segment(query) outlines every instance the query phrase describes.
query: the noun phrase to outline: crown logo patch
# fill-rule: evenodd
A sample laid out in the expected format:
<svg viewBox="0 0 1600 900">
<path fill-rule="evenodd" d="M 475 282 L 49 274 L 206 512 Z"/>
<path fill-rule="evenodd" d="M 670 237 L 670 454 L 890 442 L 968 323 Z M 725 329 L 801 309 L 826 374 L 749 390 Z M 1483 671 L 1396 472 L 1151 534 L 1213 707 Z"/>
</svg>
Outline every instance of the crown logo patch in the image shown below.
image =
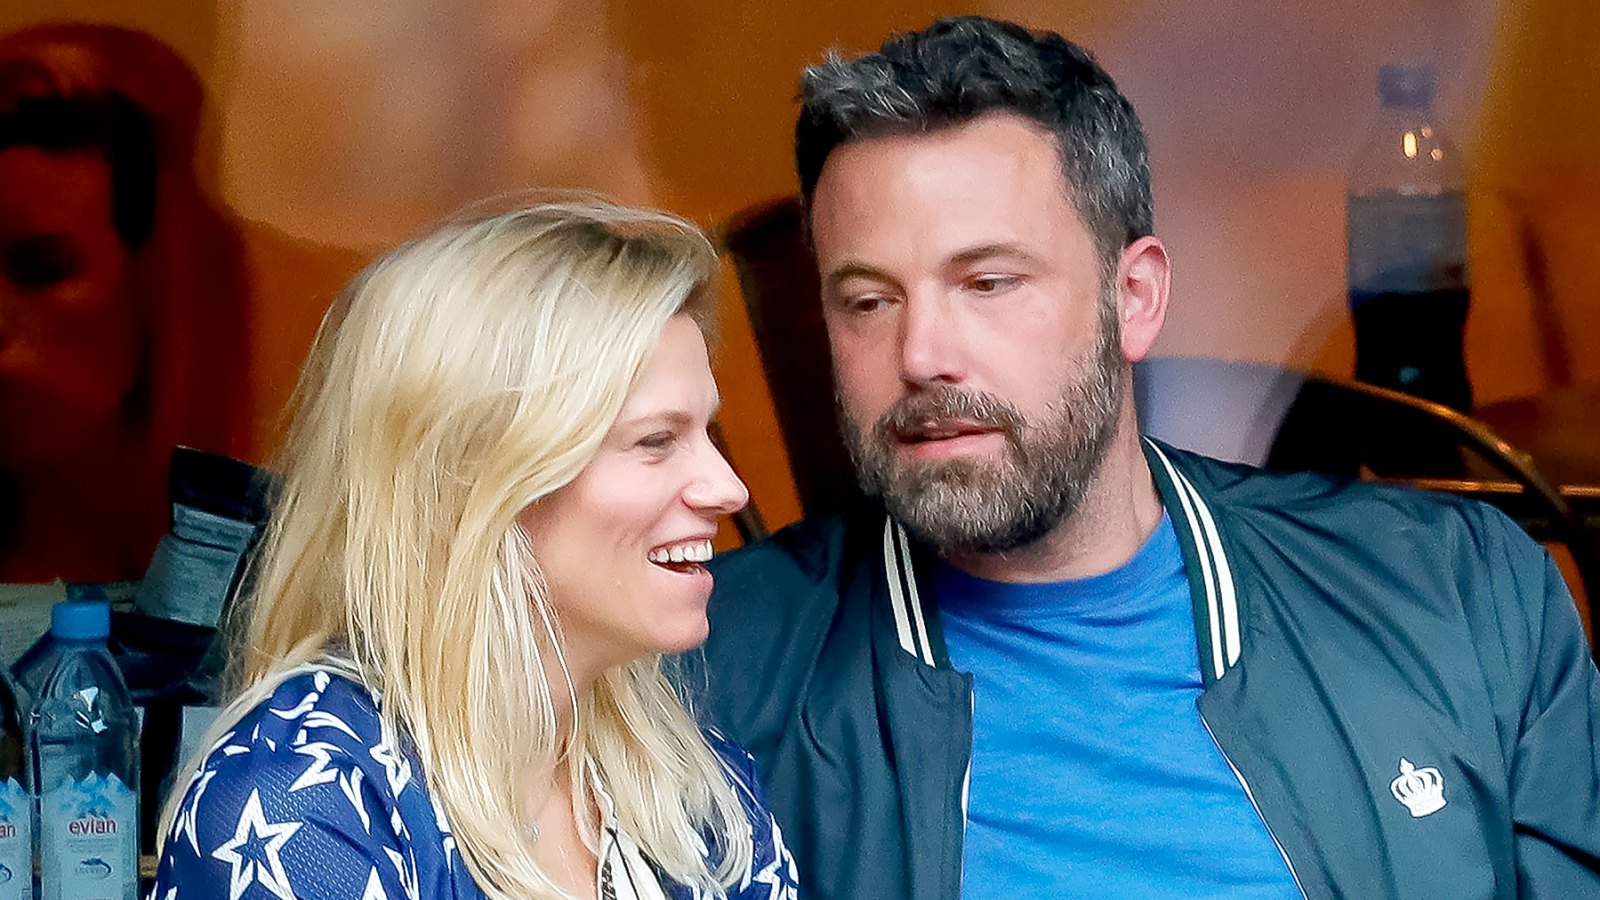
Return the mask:
<svg viewBox="0 0 1600 900">
<path fill-rule="evenodd" d="M 1391 793 L 1399 801 L 1406 806 L 1413 818 L 1421 818 L 1437 812 L 1446 805 L 1443 789 L 1443 777 L 1436 767 L 1417 767 L 1402 756 L 1399 762 L 1399 774 L 1390 784 Z"/>
</svg>

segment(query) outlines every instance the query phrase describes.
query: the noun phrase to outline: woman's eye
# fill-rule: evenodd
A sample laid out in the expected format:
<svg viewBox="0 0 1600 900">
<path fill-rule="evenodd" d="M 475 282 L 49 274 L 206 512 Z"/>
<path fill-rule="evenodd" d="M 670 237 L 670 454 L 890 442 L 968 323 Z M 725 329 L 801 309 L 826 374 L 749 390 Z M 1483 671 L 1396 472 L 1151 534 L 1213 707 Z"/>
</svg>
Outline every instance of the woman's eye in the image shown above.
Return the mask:
<svg viewBox="0 0 1600 900">
<path fill-rule="evenodd" d="M 672 432 L 656 432 L 641 438 L 635 445 L 643 449 L 652 450 L 662 450 L 668 448 L 676 438 Z"/>
</svg>

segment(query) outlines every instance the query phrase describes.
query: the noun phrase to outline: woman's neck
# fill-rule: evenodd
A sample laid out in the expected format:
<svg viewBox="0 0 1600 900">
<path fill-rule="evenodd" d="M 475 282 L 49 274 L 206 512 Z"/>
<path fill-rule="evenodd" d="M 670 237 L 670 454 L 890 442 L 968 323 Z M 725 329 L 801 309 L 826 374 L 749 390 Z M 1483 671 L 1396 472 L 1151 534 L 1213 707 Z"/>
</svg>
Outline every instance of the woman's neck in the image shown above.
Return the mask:
<svg viewBox="0 0 1600 900">
<path fill-rule="evenodd" d="M 569 894 L 584 900 L 598 897 L 598 860 L 595 847 L 589 846 L 601 829 L 599 809 L 594 797 L 586 789 L 581 797 L 575 793 L 583 782 L 576 776 L 584 762 L 567 756 L 574 750 L 567 748 L 551 768 L 532 778 L 529 788 L 532 827 L 535 835 L 535 853 L 538 864 L 547 876 Z"/>
</svg>

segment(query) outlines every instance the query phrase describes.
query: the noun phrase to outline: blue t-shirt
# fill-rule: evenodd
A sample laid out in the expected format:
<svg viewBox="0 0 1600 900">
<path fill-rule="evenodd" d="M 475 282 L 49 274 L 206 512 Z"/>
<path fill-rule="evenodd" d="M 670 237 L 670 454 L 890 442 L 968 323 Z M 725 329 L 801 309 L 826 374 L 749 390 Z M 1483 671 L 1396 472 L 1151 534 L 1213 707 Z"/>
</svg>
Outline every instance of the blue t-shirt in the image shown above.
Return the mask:
<svg viewBox="0 0 1600 900">
<path fill-rule="evenodd" d="M 989 582 L 942 565 L 936 579 L 945 639 L 952 665 L 973 675 L 975 726 L 963 879 L 966 899 L 1023 897 L 1175 897 L 1280 898 L 1301 896 L 1280 852 L 1200 718 L 1196 702 L 1202 689 L 1189 591 L 1175 529 L 1166 517 L 1129 563 L 1103 575 L 1046 585 Z"/>
</svg>

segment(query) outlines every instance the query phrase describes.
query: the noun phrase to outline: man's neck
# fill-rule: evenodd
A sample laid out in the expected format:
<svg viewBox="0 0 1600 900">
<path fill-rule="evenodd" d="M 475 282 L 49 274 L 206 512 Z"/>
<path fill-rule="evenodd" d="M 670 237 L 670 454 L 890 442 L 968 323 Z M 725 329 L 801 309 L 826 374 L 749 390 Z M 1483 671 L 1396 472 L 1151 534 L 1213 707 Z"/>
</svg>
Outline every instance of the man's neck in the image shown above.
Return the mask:
<svg viewBox="0 0 1600 900">
<path fill-rule="evenodd" d="M 1024 547 L 1002 553 L 946 555 L 946 562 L 971 575 L 993 581 L 1021 583 L 1042 583 L 1079 579 L 1112 571 L 1130 560 L 1158 526 L 1163 511 L 1132 416 L 1125 416 L 1107 450 L 1106 456 L 1077 509 L 1042 538 Z"/>
</svg>

